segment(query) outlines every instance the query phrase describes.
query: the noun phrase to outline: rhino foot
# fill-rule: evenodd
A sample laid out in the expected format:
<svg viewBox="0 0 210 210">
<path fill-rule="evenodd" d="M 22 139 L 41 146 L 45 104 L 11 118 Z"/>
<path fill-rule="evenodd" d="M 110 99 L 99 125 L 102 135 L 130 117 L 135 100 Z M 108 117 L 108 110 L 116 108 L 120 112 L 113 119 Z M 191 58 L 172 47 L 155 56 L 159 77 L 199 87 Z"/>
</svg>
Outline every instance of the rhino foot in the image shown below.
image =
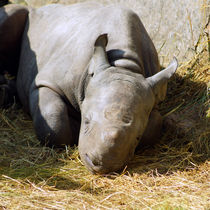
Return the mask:
<svg viewBox="0 0 210 210">
<path fill-rule="evenodd" d="M 150 114 L 150 115 L 147 127 L 146 128 L 137 148 L 138 149 L 146 146 L 150 146 L 154 145 L 159 142 L 161 137 L 162 125 L 163 121 L 162 117 L 157 109 L 154 109 Z"/>
</svg>

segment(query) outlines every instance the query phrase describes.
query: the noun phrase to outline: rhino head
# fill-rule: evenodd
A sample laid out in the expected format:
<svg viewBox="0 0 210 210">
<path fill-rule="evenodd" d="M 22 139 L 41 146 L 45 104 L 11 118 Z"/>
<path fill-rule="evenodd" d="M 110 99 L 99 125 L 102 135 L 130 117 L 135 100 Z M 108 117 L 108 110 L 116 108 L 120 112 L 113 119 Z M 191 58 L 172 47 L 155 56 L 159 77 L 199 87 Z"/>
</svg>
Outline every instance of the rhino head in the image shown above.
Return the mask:
<svg viewBox="0 0 210 210">
<path fill-rule="evenodd" d="M 85 96 L 81 106 L 81 114 L 82 118 L 79 142 L 79 151 L 81 159 L 87 168 L 93 173 L 100 173 L 102 174 L 116 171 L 124 167 L 128 160 L 132 158 L 139 140 L 143 134 L 148 122 L 149 115 L 153 108 L 157 103 L 165 98 L 166 92 L 167 82 L 174 73 L 178 65 L 176 59 L 165 69 L 153 76 L 146 78 L 142 75 L 120 67 L 111 66 L 108 61 L 105 49 L 107 42 L 107 35 L 100 35 L 95 43 L 94 53 L 90 63 L 88 73 L 90 77 L 88 84 L 85 90 Z"/>
</svg>

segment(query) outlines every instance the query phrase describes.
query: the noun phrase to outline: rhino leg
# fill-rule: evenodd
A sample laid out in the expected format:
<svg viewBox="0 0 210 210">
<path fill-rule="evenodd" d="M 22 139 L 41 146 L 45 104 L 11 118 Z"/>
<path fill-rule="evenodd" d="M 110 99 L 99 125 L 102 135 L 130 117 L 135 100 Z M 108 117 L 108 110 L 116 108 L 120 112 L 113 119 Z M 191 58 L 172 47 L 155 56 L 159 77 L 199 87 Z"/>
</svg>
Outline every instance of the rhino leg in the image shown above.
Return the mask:
<svg viewBox="0 0 210 210">
<path fill-rule="evenodd" d="M 40 88 L 35 90 L 30 94 L 30 110 L 34 125 L 37 137 L 42 143 L 48 146 L 52 146 L 73 145 L 77 143 L 78 139 L 80 126 L 80 122 L 73 118 L 71 111 L 67 106 L 59 94 L 50 89 L 45 87 Z"/>
<path fill-rule="evenodd" d="M 1 7 L 9 3 L 9 1 L 7 0 L 1 0 L 0 3 L 0 7 Z"/>
<path fill-rule="evenodd" d="M 17 95 L 16 92 L 16 86 L 14 80 L 8 80 L 4 78 L 5 71 L 12 75 L 16 76 L 19 62 L 19 58 L 21 45 L 22 34 L 24 30 L 26 21 L 28 16 L 28 10 L 26 7 L 18 5 L 9 5 L 0 8 L 0 75 L 0 107 L 4 108 L 14 103 L 14 100 Z"/>
<path fill-rule="evenodd" d="M 141 139 L 138 147 L 149 146 L 153 145 L 159 142 L 161 136 L 162 126 L 162 117 L 157 109 L 153 109 L 150 115 L 147 126 Z"/>
<path fill-rule="evenodd" d="M 10 73 L 11 74 L 16 76 L 19 62 L 19 60 L 21 45 L 22 35 L 25 28 L 25 24 L 28 17 L 28 11 L 27 7 L 16 5 L 10 4 L 12 5 L 7 5 L 3 7 L 0 7 L 0 73 L 4 73 L 6 71 Z"/>
</svg>

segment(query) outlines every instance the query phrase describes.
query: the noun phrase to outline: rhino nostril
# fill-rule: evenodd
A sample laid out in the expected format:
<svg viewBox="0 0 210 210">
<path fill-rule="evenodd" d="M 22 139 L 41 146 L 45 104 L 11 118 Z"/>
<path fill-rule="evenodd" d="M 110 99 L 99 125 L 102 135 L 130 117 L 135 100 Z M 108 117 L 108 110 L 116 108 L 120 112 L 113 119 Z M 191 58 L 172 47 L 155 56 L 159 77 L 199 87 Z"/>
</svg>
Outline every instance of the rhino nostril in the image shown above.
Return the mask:
<svg viewBox="0 0 210 210">
<path fill-rule="evenodd" d="M 97 162 L 95 159 L 93 160 L 87 155 L 89 154 L 85 154 L 85 158 L 87 163 L 88 163 L 88 165 L 92 167 L 99 166 L 98 160 Z"/>
<path fill-rule="evenodd" d="M 92 161 L 86 153 L 85 156 L 86 161 L 88 164 L 89 165 L 92 167 L 94 167 L 94 165 Z"/>
</svg>

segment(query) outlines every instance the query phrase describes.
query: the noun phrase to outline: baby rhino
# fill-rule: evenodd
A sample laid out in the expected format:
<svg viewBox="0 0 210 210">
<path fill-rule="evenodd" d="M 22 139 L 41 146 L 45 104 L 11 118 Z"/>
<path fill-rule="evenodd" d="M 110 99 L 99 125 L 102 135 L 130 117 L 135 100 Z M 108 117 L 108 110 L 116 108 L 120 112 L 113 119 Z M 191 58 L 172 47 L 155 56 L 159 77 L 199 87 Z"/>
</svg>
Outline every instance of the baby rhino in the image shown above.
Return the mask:
<svg viewBox="0 0 210 210">
<path fill-rule="evenodd" d="M 165 98 L 168 81 L 174 73 L 178 65 L 175 58 L 166 69 L 160 71 L 158 56 L 154 46 L 138 16 L 131 10 L 120 6 L 112 5 L 104 6 L 97 3 L 83 3 L 67 6 L 56 4 L 45 6 L 38 9 L 33 9 L 15 5 L 6 6 L 0 9 L 0 16 L 5 19 L 0 25 L 0 43 L 7 43 L 7 49 L 11 49 L 7 56 L 3 58 L 4 50 L 0 49 L 0 61 L 8 71 L 17 74 L 16 83 L 19 98 L 24 108 L 32 117 L 37 137 L 43 143 L 51 146 L 70 145 L 78 144 L 80 156 L 86 167 L 93 173 L 108 173 L 122 169 L 133 156 L 136 146 L 154 143 L 160 133 L 162 122 L 161 117 L 157 109 L 157 104 Z M 12 28 L 16 29 L 16 36 L 4 36 Z M 14 61 L 14 51 L 17 59 L 13 69 L 6 67 Z M 16 65 L 19 69 L 14 69 Z"/>
</svg>

